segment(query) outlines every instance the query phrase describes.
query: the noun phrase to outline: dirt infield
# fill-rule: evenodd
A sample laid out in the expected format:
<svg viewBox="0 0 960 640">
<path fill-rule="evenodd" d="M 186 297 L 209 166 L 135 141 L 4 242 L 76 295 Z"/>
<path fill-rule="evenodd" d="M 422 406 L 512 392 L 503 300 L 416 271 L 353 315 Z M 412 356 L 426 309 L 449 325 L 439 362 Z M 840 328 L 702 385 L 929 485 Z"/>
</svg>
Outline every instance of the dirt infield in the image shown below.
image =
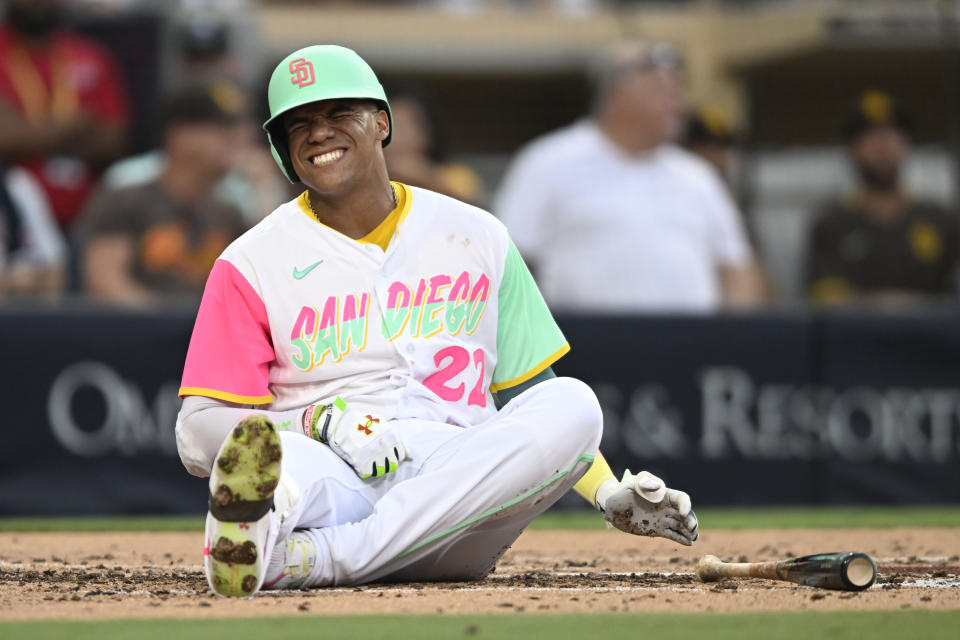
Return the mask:
<svg viewBox="0 0 960 640">
<path fill-rule="evenodd" d="M 489 579 L 476 583 L 390 585 L 263 593 L 250 600 L 228 600 L 214 597 L 208 590 L 200 565 L 201 534 L 192 533 L 0 533 L 0 620 L 263 615 L 306 613 L 318 614 L 645 611 L 722 611 L 939 608 L 960 610 L 960 528 L 726 531 L 706 532 L 692 550 L 667 541 L 632 537 L 613 531 L 528 531 L 518 540 Z M 692 571 L 697 557 L 708 552 L 728 560 L 764 561 L 811 553 L 844 550 L 868 551 L 878 562 L 880 571 L 876 585 L 862 593 L 835 592 L 760 580 L 728 581 L 710 585 L 699 583 Z"/>
</svg>

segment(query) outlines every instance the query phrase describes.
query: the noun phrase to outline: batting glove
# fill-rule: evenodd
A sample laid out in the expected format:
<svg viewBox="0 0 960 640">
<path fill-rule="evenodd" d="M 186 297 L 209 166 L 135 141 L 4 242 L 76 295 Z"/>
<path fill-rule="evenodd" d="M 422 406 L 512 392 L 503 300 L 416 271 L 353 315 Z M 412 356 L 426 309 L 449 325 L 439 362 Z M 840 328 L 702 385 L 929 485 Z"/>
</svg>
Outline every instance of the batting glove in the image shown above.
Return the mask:
<svg viewBox="0 0 960 640">
<path fill-rule="evenodd" d="M 596 501 L 606 521 L 614 527 L 631 534 L 654 537 L 663 537 L 689 547 L 698 537 L 698 521 L 691 507 L 690 497 L 684 492 L 667 488 L 661 479 L 645 471 L 633 476 L 628 469 L 620 482 L 610 478 L 598 491 Z"/>
<path fill-rule="evenodd" d="M 308 406 L 303 413 L 302 422 L 304 433 L 313 439 L 328 445 L 338 456 L 350 465 L 362 479 L 380 477 L 397 470 L 400 463 L 409 457 L 397 433 L 392 430 L 392 422 L 372 413 L 357 409 L 348 410 L 345 402 L 338 396 L 332 403 L 325 405 L 321 404 Z"/>
</svg>

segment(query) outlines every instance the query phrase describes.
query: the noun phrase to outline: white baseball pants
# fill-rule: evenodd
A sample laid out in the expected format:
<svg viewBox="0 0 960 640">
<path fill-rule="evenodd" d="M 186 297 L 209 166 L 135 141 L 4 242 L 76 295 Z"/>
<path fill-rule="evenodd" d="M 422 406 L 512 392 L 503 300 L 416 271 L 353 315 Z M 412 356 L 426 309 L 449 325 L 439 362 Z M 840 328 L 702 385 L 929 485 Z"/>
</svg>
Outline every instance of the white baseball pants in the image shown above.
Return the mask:
<svg viewBox="0 0 960 640">
<path fill-rule="evenodd" d="M 280 544 L 295 529 L 305 530 L 316 546 L 318 558 L 305 586 L 352 585 L 376 581 L 402 581 L 477 579 L 486 575 L 527 525 L 571 488 L 588 469 L 597 450 L 602 432 L 602 415 L 595 396 L 587 385 L 572 378 L 555 378 L 540 383 L 521 394 L 486 422 L 467 429 L 418 419 L 402 419 L 397 426 L 410 456 L 397 471 L 379 479 L 365 481 L 326 446 L 295 433 L 281 432 L 284 474 L 290 476 L 299 489 L 299 500 L 276 528 L 276 543 Z"/>
</svg>

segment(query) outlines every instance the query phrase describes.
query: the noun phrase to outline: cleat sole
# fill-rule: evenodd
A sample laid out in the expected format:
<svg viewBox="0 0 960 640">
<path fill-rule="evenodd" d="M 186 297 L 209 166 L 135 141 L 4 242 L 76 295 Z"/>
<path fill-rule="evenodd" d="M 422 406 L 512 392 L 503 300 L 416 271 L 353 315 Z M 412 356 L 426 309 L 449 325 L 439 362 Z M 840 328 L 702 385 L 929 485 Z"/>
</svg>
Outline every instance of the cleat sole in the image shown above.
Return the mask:
<svg viewBox="0 0 960 640">
<path fill-rule="evenodd" d="M 262 550 L 266 540 L 274 494 L 280 478 L 282 453 L 278 431 L 269 419 L 261 415 L 252 415 L 243 419 L 228 435 L 216 459 L 210 484 L 211 490 L 207 523 L 207 546 L 205 550 L 205 568 L 209 583 L 214 592 L 222 596 L 249 597 L 261 587 L 268 560 Z"/>
</svg>

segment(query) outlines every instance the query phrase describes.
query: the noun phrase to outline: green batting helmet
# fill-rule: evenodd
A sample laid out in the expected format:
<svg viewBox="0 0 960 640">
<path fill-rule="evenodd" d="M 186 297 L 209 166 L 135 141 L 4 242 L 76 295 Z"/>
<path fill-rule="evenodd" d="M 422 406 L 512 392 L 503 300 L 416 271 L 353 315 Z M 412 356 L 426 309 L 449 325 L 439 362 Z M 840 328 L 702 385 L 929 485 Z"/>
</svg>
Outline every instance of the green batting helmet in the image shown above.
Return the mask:
<svg viewBox="0 0 960 640">
<path fill-rule="evenodd" d="M 290 110 L 308 103 L 337 98 L 366 98 L 375 101 L 388 114 L 391 131 L 381 145 L 386 146 L 391 141 L 393 124 L 392 116 L 384 90 L 370 66 L 354 50 L 334 45 L 315 45 L 294 51 L 280 62 L 273 72 L 268 85 L 269 119 L 263 124 L 275 159 L 285 176 L 293 183 L 299 180 L 291 162 L 287 137 L 282 127 L 281 115 Z"/>
</svg>

